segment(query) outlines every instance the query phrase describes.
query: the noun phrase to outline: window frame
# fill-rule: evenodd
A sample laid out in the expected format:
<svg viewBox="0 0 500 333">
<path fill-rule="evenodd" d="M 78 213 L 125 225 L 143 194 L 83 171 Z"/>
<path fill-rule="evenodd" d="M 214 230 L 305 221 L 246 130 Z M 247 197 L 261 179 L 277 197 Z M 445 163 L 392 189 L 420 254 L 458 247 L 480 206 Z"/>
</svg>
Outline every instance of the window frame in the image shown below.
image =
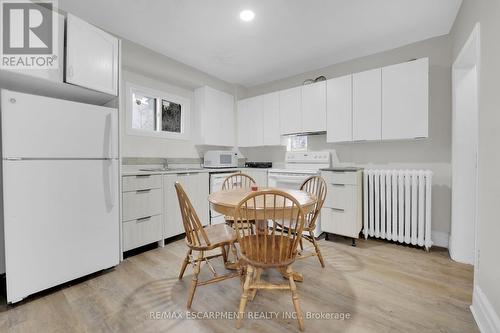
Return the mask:
<svg viewBox="0 0 500 333">
<path fill-rule="evenodd" d="M 286 151 L 289 152 L 307 152 L 308 150 L 308 146 L 309 142 L 308 137 L 307 135 L 291 135 L 293 136 L 288 136 L 287 141 Z M 306 143 L 305 148 L 301 149 L 293 149 L 292 141 L 293 139 L 299 137 L 305 137 Z"/>
<path fill-rule="evenodd" d="M 138 85 L 131 82 L 125 82 L 126 91 L 125 95 L 126 101 L 126 133 L 129 135 L 145 136 L 149 137 L 169 139 L 182 140 L 186 141 L 190 139 L 190 110 L 191 102 L 188 98 L 165 92 L 151 88 Z M 155 123 L 157 123 L 161 120 L 162 106 L 162 101 L 164 100 L 181 105 L 181 133 L 162 131 L 133 128 L 132 124 L 133 116 L 133 102 L 132 97 L 134 93 L 139 94 L 156 99 L 156 106 Z"/>
</svg>

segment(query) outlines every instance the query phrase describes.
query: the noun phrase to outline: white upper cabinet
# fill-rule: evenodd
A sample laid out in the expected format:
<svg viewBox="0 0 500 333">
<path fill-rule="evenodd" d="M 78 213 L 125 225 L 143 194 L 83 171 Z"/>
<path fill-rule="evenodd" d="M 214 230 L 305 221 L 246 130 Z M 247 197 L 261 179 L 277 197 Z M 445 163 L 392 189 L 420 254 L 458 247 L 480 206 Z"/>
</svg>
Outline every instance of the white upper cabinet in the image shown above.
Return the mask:
<svg viewBox="0 0 500 333">
<path fill-rule="evenodd" d="M 279 92 L 267 94 L 262 96 L 262 100 L 263 106 L 262 105 L 263 115 L 263 145 L 281 145 L 281 138 L 279 129 L 280 127 L 280 105 Z"/>
<path fill-rule="evenodd" d="M 382 97 L 381 68 L 376 69 L 354 74 L 352 78 L 353 82 L 353 113 L 352 118 L 353 124 L 352 128 L 354 141 L 373 140 L 381 140 L 382 112 Z"/>
<path fill-rule="evenodd" d="M 280 122 L 279 105 L 279 93 L 273 93 L 262 95 L 238 101 L 238 147 L 253 147 L 269 145 L 281 145 L 281 138 L 279 128 Z"/>
<path fill-rule="evenodd" d="M 396 139 L 428 137 L 428 109 L 429 105 L 428 88 L 428 75 L 429 67 L 428 58 L 423 58 L 417 60 L 382 68 L 382 139 Z"/>
<path fill-rule="evenodd" d="M 66 78 L 66 82 L 116 96 L 118 92 L 119 48 L 119 42 L 117 38 L 90 24 L 68 13 L 67 21 Z"/>
<path fill-rule="evenodd" d="M 248 124 L 252 115 L 249 106 L 249 100 L 247 99 L 237 101 L 237 112 L 238 126 L 237 131 L 238 147 L 249 147 L 251 144 L 251 131 Z"/>
<path fill-rule="evenodd" d="M 326 81 L 319 82 L 302 86 L 301 110 L 302 116 L 302 132 L 322 132 L 326 131 Z"/>
<path fill-rule="evenodd" d="M 254 147 L 263 145 L 263 125 L 264 121 L 263 116 L 263 96 L 259 96 L 238 101 L 238 145 L 241 147 Z"/>
<path fill-rule="evenodd" d="M 298 133 L 302 132 L 301 98 L 302 97 L 301 90 L 301 86 L 290 89 L 279 91 L 280 115 L 280 135 Z"/>
<path fill-rule="evenodd" d="M 331 79 L 326 82 L 327 88 L 327 135 L 326 142 L 345 142 L 352 141 L 352 75 L 349 75 L 332 79 Z"/>
<path fill-rule="evenodd" d="M 207 86 L 204 86 L 195 90 L 195 114 L 193 118 L 195 125 L 195 142 L 199 145 L 205 145 L 226 146 L 231 147 L 235 145 L 235 128 L 234 97 L 231 95 L 217 90 Z"/>
</svg>

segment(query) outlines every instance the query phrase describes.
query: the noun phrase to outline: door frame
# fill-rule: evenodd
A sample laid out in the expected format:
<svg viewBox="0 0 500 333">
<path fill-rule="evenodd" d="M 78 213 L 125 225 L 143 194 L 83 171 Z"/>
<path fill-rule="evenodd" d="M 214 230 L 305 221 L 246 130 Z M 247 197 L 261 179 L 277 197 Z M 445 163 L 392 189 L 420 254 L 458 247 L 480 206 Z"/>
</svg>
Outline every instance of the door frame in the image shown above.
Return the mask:
<svg viewBox="0 0 500 333">
<path fill-rule="evenodd" d="M 475 70 L 476 78 L 476 116 L 479 117 L 480 67 L 480 23 L 476 23 L 472 31 L 452 65 L 452 132 L 455 125 L 454 116 L 457 111 L 456 94 L 457 73 L 466 69 Z M 476 158 L 475 164 L 476 164 L 475 186 L 474 219 L 474 256 L 473 260 L 474 268 L 474 280 L 476 277 L 479 257 L 477 244 L 478 214 L 478 195 L 479 173 L 478 163 L 479 147 L 479 131 L 477 128 L 476 133 L 476 140 L 475 144 Z M 452 154 L 451 161 L 453 170 L 454 160 L 453 155 L 453 133 L 452 136 Z M 451 233 L 449 242 L 450 246 L 453 242 Z M 452 210 L 454 204 L 452 195 Z M 450 255 L 452 255 L 451 245 L 450 247 Z M 453 214 L 451 223 L 453 224 Z M 453 178 L 453 172 L 452 170 L 452 180 Z"/>
</svg>

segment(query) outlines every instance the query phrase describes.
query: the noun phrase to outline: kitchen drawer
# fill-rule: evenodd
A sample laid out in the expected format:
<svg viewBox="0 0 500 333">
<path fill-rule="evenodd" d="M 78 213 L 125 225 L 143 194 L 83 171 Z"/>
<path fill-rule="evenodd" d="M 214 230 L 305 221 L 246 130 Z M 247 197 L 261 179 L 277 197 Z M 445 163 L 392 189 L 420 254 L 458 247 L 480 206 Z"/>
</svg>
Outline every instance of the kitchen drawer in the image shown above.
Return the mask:
<svg viewBox="0 0 500 333">
<path fill-rule="evenodd" d="M 361 185 L 361 178 L 357 172 L 337 172 L 325 171 L 327 172 L 322 172 L 321 175 L 325 180 L 328 184 L 332 184 L 353 185 Z"/>
<path fill-rule="evenodd" d="M 151 216 L 157 215 L 162 213 L 162 189 L 152 189 L 150 190 L 141 190 L 123 193 L 123 199 L 122 220 L 125 221 Z"/>
<path fill-rule="evenodd" d="M 132 176 L 122 176 L 122 192 L 135 191 L 137 190 L 161 188 L 162 184 L 162 175 L 136 175 Z"/>
<path fill-rule="evenodd" d="M 145 217 L 145 218 L 128 221 L 123 223 L 123 251 L 125 251 L 158 241 L 162 240 L 162 215 L 155 215 L 157 216 Z"/>
<path fill-rule="evenodd" d="M 357 221 L 355 211 L 351 210 L 341 210 L 329 208 L 322 208 L 321 213 L 321 224 L 322 230 L 329 233 L 341 235 L 355 238 L 359 238 L 359 232 L 361 231 L 361 227 Z"/>
<path fill-rule="evenodd" d="M 324 204 L 324 207 L 348 210 L 352 209 L 357 200 L 356 196 L 357 188 L 355 185 L 351 185 L 337 184 L 327 183 L 327 193 Z"/>
</svg>

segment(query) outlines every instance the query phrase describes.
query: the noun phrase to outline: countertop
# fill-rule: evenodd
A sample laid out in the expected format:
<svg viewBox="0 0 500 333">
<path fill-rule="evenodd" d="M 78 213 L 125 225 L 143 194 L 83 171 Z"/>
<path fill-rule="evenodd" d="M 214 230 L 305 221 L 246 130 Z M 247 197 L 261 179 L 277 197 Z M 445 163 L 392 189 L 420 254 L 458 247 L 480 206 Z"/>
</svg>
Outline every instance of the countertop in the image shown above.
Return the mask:
<svg viewBox="0 0 500 333">
<path fill-rule="evenodd" d="M 145 171 L 139 169 L 145 169 L 149 167 L 143 167 L 143 166 L 135 168 L 130 166 L 126 166 L 128 167 L 122 169 L 122 176 L 150 175 L 176 174 L 195 173 L 208 173 L 231 172 L 236 172 L 242 170 L 263 171 L 267 172 L 268 168 L 248 168 L 244 167 L 238 168 L 223 168 L 219 169 L 215 168 L 176 168 L 168 170 L 162 171 Z"/>
<path fill-rule="evenodd" d="M 364 169 L 363 167 L 359 167 L 347 166 L 344 167 L 340 166 L 336 166 L 338 167 L 324 168 L 320 169 L 320 171 L 327 171 L 346 172 L 356 172 Z"/>
</svg>

